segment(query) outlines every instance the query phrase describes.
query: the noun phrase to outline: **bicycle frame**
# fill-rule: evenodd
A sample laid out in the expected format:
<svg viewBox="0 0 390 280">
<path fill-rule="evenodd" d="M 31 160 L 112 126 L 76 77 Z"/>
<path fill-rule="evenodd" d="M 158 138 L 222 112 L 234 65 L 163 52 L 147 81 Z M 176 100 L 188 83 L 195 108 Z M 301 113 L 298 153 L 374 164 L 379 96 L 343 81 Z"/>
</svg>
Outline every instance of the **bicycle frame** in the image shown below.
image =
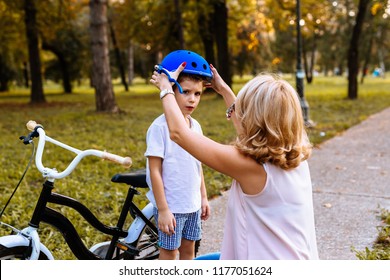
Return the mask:
<svg viewBox="0 0 390 280">
<path fill-rule="evenodd" d="M 128 236 L 128 232 L 123 230 L 123 226 L 127 215 L 130 209 L 137 209 L 137 216 L 142 217 L 144 221 L 149 223 L 149 221 L 137 207 L 133 204 L 132 200 L 136 190 L 129 188 L 129 190 L 124 204 L 121 211 L 119 219 L 116 226 L 114 227 L 107 226 L 100 222 L 92 212 L 88 208 L 78 201 L 69 197 L 57 193 L 53 193 L 54 183 L 47 181 L 43 184 L 43 188 L 31 220 L 29 226 L 35 228 L 39 228 L 40 221 L 54 226 L 62 233 L 69 247 L 75 255 L 77 259 L 99 259 L 101 258 L 94 254 L 85 246 L 75 228 L 69 220 L 61 213 L 46 206 L 47 203 L 53 203 L 59 205 L 67 206 L 77 211 L 91 225 L 99 231 L 108 235 L 112 236 L 110 248 L 105 259 L 112 259 L 113 254 L 116 247 L 116 243 L 120 237 L 124 238 Z"/>
<path fill-rule="evenodd" d="M 40 241 L 37 231 L 41 222 L 51 225 L 61 232 L 64 237 L 67 244 L 77 259 L 84 260 L 97 260 L 101 258 L 86 247 L 72 223 L 61 213 L 47 206 L 48 203 L 70 207 L 76 211 L 92 226 L 99 231 L 112 237 L 105 259 L 112 259 L 118 242 L 119 238 L 124 238 L 125 243 L 133 243 L 145 224 L 147 224 L 154 232 L 158 232 L 156 226 L 149 221 L 152 214 L 151 203 L 144 208 L 151 208 L 141 210 L 133 203 L 133 196 L 139 192 L 134 188 L 130 186 L 123 206 L 116 227 L 108 226 L 100 222 L 92 212 L 84 205 L 75 199 L 53 192 L 54 184 L 49 181 L 45 181 L 40 195 L 28 227 L 17 234 L 30 242 L 26 242 L 31 248 L 30 260 L 38 259 L 39 253 L 42 249 L 47 256 L 54 259 L 49 251 Z M 128 230 L 124 232 L 123 227 L 128 213 L 131 213 L 135 219 Z"/>
<path fill-rule="evenodd" d="M 150 204 L 141 211 L 133 202 L 134 195 L 139 193 L 134 186 L 130 186 L 116 225 L 114 226 L 108 226 L 104 224 L 82 203 L 70 197 L 53 192 L 55 179 L 63 178 L 69 175 L 77 165 L 83 157 L 90 155 L 101 157 L 127 166 L 132 163 L 130 158 L 125 158 L 112 154 L 95 150 L 91 150 L 81 151 L 51 138 L 46 135 L 42 127 L 34 122 L 30 125 L 30 121 L 27 125 L 33 132 L 27 137 L 22 137 L 25 144 L 31 143 L 33 137 L 39 137 L 39 142 L 35 159 L 36 165 L 46 179 L 44 183 L 31 219 L 28 227 L 20 231 L 17 230 L 11 226 L 7 225 L 18 233 L 16 240 L 13 235 L 3 239 L 7 244 L 25 246 L 31 248 L 31 253 L 29 257 L 30 260 L 38 259 L 41 250 L 50 259 L 54 259 L 49 250 L 40 242 L 37 230 L 42 222 L 52 225 L 60 231 L 64 237 L 67 244 L 77 259 L 101 259 L 102 257 L 94 253 L 86 247 L 72 223 L 61 213 L 47 206 L 50 203 L 70 207 L 76 211 L 92 226 L 99 231 L 112 237 L 106 254 L 104 259 L 112 259 L 118 244 L 119 239 L 123 238 L 126 243 L 130 243 L 135 241 L 134 236 L 137 238 L 146 223 L 155 233 L 158 229 L 149 220 L 152 216 L 152 205 Z M 44 167 L 41 161 L 44 147 L 46 140 L 53 143 L 77 154 L 77 155 L 64 171 L 59 173 L 56 169 L 52 169 Z M 122 230 L 129 212 L 135 219 L 127 231 Z M 136 249 L 127 244 L 125 250 L 131 253 L 136 253 Z"/>
</svg>

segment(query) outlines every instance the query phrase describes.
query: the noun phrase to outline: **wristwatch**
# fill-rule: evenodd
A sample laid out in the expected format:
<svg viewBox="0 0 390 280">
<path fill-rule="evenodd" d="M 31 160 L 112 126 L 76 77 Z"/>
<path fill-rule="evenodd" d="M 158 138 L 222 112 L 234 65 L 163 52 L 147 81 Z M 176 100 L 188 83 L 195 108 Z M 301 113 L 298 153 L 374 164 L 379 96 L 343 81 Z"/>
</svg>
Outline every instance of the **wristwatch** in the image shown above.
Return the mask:
<svg viewBox="0 0 390 280">
<path fill-rule="evenodd" d="M 160 94 L 160 99 L 163 99 L 167 94 L 171 94 L 175 95 L 174 91 L 171 89 L 165 89 L 161 91 Z"/>
</svg>

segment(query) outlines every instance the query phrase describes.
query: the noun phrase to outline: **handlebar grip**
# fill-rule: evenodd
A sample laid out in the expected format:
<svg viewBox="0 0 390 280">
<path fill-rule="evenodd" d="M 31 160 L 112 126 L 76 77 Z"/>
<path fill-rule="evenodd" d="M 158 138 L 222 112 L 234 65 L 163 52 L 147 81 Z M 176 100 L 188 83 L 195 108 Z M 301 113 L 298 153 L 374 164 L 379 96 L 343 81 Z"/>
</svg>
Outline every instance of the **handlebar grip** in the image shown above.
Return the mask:
<svg viewBox="0 0 390 280">
<path fill-rule="evenodd" d="M 29 121 L 28 121 L 26 125 L 28 130 L 33 131 L 34 131 L 37 126 L 41 126 L 42 128 L 42 125 L 36 123 L 35 121 L 31 120 Z"/>
<path fill-rule="evenodd" d="M 132 159 L 129 157 L 122 157 L 111 153 L 105 152 L 104 152 L 102 156 L 103 159 L 106 159 L 111 161 L 114 162 L 118 163 L 128 168 L 132 165 Z"/>
</svg>

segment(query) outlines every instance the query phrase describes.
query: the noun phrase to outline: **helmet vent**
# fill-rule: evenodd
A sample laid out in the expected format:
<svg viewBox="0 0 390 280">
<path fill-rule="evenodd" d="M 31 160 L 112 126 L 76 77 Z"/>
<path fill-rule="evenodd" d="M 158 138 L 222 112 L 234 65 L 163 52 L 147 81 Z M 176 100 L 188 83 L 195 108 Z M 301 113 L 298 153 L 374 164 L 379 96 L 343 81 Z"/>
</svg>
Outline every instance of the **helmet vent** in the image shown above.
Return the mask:
<svg viewBox="0 0 390 280">
<path fill-rule="evenodd" d="M 177 50 L 168 54 L 162 61 L 160 65 L 168 71 L 175 71 L 179 67 L 179 63 L 185 62 L 187 63 L 185 67 L 182 72 L 183 73 L 198 75 L 210 80 L 213 76 L 208 63 L 203 57 L 196 53 L 191 51 L 185 50 Z"/>
</svg>

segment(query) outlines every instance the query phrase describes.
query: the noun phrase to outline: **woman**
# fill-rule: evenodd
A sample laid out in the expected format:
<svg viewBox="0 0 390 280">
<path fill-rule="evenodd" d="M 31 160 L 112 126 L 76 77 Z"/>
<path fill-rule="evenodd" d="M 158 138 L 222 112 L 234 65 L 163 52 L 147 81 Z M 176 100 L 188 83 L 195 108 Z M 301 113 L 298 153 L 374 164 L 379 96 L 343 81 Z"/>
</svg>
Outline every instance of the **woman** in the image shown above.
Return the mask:
<svg viewBox="0 0 390 280">
<path fill-rule="evenodd" d="M 233 146 L 218 143 L 202 135 L 193 133 L 186 125 L 173 95 L 165 96 L 162 100 L 164 112 L 168 125 L 171 139 L 203 163 L 216 170 L 233 178 L 229 196 L 221 253 L 221 259 L 318 259 L 315 231 L 311 179 L 307 161 L 312 149 L 305 131 L 302 113 L 297 93 L 291 85 L 276 76 L 268 74 L 259 75 L 248 82 L 236 96 L 222 79 L 215 68 L 210 65 L 214 77 L 209 85 L 222 96 L 228 108 L 226 114 L 233 122 L 237 132 L 237 138 Z M 155 70 L 150 81 L 162 91 L 172 89 L 168 76 Z M 185 62 L 177 66 L 177 70 L 168 74 L 175 79 L 185 66 Z"/>
</svg>

